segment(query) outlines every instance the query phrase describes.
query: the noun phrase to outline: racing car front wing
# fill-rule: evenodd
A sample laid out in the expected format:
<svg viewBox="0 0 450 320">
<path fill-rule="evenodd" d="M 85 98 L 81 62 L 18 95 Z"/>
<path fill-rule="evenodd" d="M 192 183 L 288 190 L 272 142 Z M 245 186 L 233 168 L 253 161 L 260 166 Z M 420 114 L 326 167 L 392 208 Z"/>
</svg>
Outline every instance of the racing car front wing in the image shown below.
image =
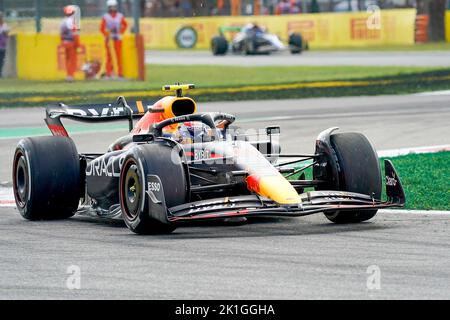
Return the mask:
<svg viewBox="0 0 450 320">
<path fill-rule="evenodd" d="M 405 195 L 402 185 L 391 161 L 385 160 L 386 195 L 387 201 L 376 199 L 371 195 L 366 195 L 357 193 L 341 191 L 314 191 L 301 194 L 301 202 L 296 205 L 280 205 L 269 199 L 255 195 L 229 197 L 193 202 L 174 207 L 168 209 L 168 220 L 170 223 L 181 222 L 186 222 L 196 220 L 203 220 L 220 219 L 234 217 L 263 216 L 286 216 L 295 217 L 308 215 L 323 212 L 372 210 L 377 209 L 399 207 L 403 207 L 405 203 Z"/>
</svg>

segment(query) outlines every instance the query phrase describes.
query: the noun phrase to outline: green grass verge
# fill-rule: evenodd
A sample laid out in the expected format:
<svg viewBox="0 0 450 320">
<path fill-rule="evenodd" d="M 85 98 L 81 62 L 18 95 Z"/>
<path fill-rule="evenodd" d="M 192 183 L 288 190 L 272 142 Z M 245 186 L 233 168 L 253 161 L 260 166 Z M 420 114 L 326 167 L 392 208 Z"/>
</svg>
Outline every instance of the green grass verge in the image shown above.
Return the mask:
<svg viewBox="0 0 450 320">
<path fill-rule="evenodd" d="M 15 94 L 54 94 L 89 93 L 119 91 L 160 89 L 164 84 L 172 84 L 176 82 L 193 83 L 202 88 L 211 87 L 228 87 L 246 85 L 279 84 L 283 83 L 340 80 L 374 78 L 418 73 L 437 70 L 437 68 L 415 67 L 356 67 L 352 66 L 324 67 L 307 67 L 303 66 L 287 67 L 251 67 L 217 66 L 183 66 L 147 65 L 147 81 L 143 82 L 133 81 L 95 81 L 68 83 L 57 81 L 30 81 L 10 79 L 0 79 L 0 95 Z"/>
<path fill-rule="evenodd" d="M 406 209 L 417 210 L 450 210 L 450 152 L 439 152 L 441 153 L 423 154 L 413 154 L 399 157 L 389 158 L 393 163 L 400 177 L 406 196 Z M 305 171 L 306 175 L 306 179 L 312 179 L 312 170 L 310 169 Z M 380 159 L 382 172 L 384 172 L 384 158 Z M 385 197 L 385 187 L 383 183 L 383 197 Z"/>
<path fill-rule="evenodd" d="M 194 91 L 190 92 L 200 101 L 210 101 L 256 99 L 300 98 L 330 96 L 369 95 L 413 92 L 446 89 L 450 88 L 450 83 L 446 77 L 450 77 L 450 69 L 444 69 L 420 67 L 350 67 L 346 66 L 332 67 L 308 67 L 304 66 L 288 67 L 240 67 L 218 66 L 182 66 L 148 65 L 147 70 L 147 82 L 129 81 L 94 81 L 70 83 L 52 81 L 29 81 L 10 79 L 0 79 L 0 107 L 31 106 L 44 105 L 56 99 L 67 103 L 104 102 L 111 102 L 113 96 L 125 93 L 129 99 L 155 100 L 162 93 L 158 91 L 152 95 L 142 96 L 143 92 L 159 90 L 162 85 L 178 82 L 187 83 L 195 83 L 198 88 L 206 89 L 196 97 Z M 243 86 L 247 86 L 320 83 L 326 81 L 362 81 L 375 81 L 386 80 L 396 82 L 392 84 L 381 83 L 368 85 L 315 87 L 315 85 L 300 89 L 276 89 L 266 88 L 259 90 L 250 90 L 230 93 L 224 89 L 229 88 L 239 88 Z M 223 89 L 222 91 L 207 92 L 211 89 Z"/>
<path fill-rule="evenodd" d="M 406 205 L 406 209 L 434 210 L 450 210 L 450 151 L 430 154 L 415 154 L 397 157 L 391 159 L 399 175 L 404 187 L 407 201 Z M 382 170 L 385 170 L 383 165 Z"/>
</svg>

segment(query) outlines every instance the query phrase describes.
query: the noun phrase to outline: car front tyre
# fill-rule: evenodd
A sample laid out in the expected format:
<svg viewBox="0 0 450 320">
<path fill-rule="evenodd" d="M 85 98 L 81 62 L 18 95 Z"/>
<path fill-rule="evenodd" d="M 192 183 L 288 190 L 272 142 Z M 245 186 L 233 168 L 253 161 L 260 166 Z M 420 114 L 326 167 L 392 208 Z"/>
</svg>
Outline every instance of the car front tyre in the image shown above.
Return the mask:
<svg viewBox="0 0 450 320">
<path fill-rule="evenodd" d="M 382 190 L 382 181 L 379 160 L 376 152 L 367 138 L 363 135 L 359 133 L 338 133 L 330 136 L 331 144 L 336 155 L 339 167 L 339 190 L 364 194 L 372 196 L 376 199 L 380 199 Z M 338 211 L 331 213 L 326 213 L 325 216 L 331 221 L 335 223 L 358 223 L 372 219 L 376 214 L 378 210 L 362 210 L 360 211 Z"/>
</svg>

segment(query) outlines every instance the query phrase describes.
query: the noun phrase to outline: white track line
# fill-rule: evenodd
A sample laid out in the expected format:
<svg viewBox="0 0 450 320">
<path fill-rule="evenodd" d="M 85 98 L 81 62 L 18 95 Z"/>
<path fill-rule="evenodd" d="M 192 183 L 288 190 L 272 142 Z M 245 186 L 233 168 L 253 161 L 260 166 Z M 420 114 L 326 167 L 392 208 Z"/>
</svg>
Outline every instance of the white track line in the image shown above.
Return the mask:
<svg viewBox="0 0 450 320">
<path fill-rule="evenodd" d="M 437 96 L 450 95 L 450 90 L 444 90 L 440 91 L 437 91 L 425 92 L 413 94 L 415 96 Z"/>
<path fill-rule="evenodd" d="M 416 210 L 396 209 L 381 209 L 379 212 L 382 214 L 404 214 L 423 215 L 450 215 L 450 211 L 430 210 Z"/>
<path fill-rule="evenodd" d="M 11 187 L 8 187 L 0 186 L 0 207 L 15 207 L 15 204 L 13 192 Z"/>
<path fill-rule="evenodd" d="M 428 146 L 420 147 L 406 148 L 396 149 L 377 151 L 379 157 L 394 157 L 412 154 L 436 153 L 438 152 L 445 151 L 450 151 L 450 145 L 440 145 L 436 146 Z"/>
<path fill-rule="evenodd" d="M 13 201 L 4 201 L 0 200 L 0 207 L 4 207 L 11 208 L 16 207 L 15 202 Z"/>
</svg>

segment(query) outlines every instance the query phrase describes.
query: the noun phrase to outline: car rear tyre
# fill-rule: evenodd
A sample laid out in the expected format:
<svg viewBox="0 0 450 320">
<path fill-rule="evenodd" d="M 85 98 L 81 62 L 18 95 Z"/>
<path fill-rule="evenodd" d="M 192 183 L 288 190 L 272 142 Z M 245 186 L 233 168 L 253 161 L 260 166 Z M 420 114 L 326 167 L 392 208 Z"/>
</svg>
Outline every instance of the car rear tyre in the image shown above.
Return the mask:
<svg viewBox="0 0 450 320">
<path fill-rule="evenodd" d="M 27 138 L 20 141 L 15 152 L 13 162 L 13 191 L 17 208 L 23 217 L 30 220 L 59 219 L 69 218 L 74 215 L 78 207 L 82 188 L 79 157 L 74 143 L 70 138 L 49 136 L 45 137 Z"/>
<path fill-rule="evenodd" d="M 338 172 L 339 178 L 339 190 L 364 194 L 371 195 L 376 199 L 380 199 L 382 188 L 382 181 L 379 160 L 376 152 L 366 137 L 359 133 L 340 133 L 330 135 L 331 144 L 336 156 L 339 168 Z M 325 216 L 331 221 L 337 223 L 356 223 L 366 221 L 376 216 L 377 210 L 362 210 L 360 211 L 338 211 L 331 213 L 326 213 Z"/>
<path fill-rule="evenodd" d="M 225 37 L 221 36 L 216 36 L 212 39 L 211 44 L 211 46 L 213 54 L 216 55 L 225 55 L 228 50 L 228 43 Z"/>
<path fill-rule="evenodd" d="M 158 176 L 164 196 L 165 205 L 168 208 L 186 203 L 188 199 L 188 182 L 186 176 L 184 167 L 179 156 L 171 152 L 175 149 L 169 146 L 157 144 L 150 144 L 137 147 L 125 158 L 120 177 L 120 203 L 122 211 L 122 216 L 128 228 L 135 233 L 140 234 L 167 234 L 172 232 L 177 228 L 173 225 L 154 218 L 151 214 L 150 210 L 150 201 L 147 191 L 148 175 L 154 175 Z"/>
<path fill-rule="evenodd" d="M 301 35 L 299 34 L 294 33 L 289 36 L 289 44 L 291 48 L 291 54 L 299 54 L 302 52 L 303 48 L 303 39 Z"/>
</svg>

